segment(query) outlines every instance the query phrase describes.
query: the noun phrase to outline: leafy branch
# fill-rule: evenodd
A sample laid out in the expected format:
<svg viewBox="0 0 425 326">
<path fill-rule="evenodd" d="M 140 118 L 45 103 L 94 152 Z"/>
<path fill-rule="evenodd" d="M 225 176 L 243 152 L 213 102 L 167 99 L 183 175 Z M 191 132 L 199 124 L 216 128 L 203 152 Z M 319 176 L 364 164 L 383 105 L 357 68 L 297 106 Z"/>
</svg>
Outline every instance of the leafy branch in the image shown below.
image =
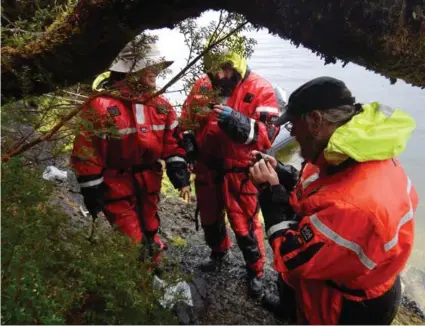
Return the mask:
<svg viewBox="0 0 425 326">
<path fill-rule="evenodd" d="M 19 155 L 42 142 L 47 140 L 54 136 L 65 124 L 73 118 L 89 103 L 97 97 L 106 96 L 121 100 L 128 101 L 130 100 L 136 103 L 145 104 L 154 98 L 165 93 L 167 89 L 183 77 L 187 71 L 199 61 L 206 53 L 238 32 L 248 24 L 248 21 L 244 21 L 235 28 L 224 36 L 211 43 L 193 59 L 165 85 L 159 90 L 144 100 L 139 100 L 111 93 L 107 91 L 100 92 L 91 96 L 85 100 L 83 104 L 77 107 L 61 119 L 52 129 L 33 140 L 24 144 L 20 144 L 19 146 L 12 146 L 13 149 L 2 157 L 2 162 L 7 162 L 12 157 Z"/>
</svg>

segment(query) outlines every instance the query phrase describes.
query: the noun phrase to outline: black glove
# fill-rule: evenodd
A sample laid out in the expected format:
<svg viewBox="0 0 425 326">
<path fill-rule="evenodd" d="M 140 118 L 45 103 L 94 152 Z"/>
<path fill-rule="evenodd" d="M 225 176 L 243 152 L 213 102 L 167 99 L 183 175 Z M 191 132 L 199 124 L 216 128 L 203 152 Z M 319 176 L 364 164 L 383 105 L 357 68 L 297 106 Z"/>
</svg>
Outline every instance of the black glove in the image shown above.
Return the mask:
<svg viewBox="0 0 425 326">
<path fill-rule="evenodd" d="M 177 156 L 173 156 L 166 159 L 166 171 L 169 178 L 172 184 L 176 189 L 180 189 L 189 185 L 190 184 L 189 173 L 187 169 L 187 165 L 186 160 L 181 157 Z"/>
<path fill-rule="evenodd" d="M 299 176 L 299 171 L 291 165 L 283 164 L 279 162 L 278 161 L 278 165 L 277 165 L 275 170 L 278 175 L 280 184 L 282 184 L 285 188 L 289 192 L 293 190 L 298 180 Z"/>
<path fill-rule="evenodd" d="M 198 157 L 198 150 L 196 142 L 195 136 L 193 132 L 187 131 L 183 133 L 183 148 L 185 149 L 186 153 L 186 162 L 189 164 L 195 163 L 197 161 Z"/>
<path fill-rule="evenodd" d="M 293 218 L 294 214 L 289 202 L 289 193 L 281 184 L 267 187 L 264 191 L 260 193 L 259 198 L 259 203 L 263 214 L 265 225 L 265 229 L 268 230 L 273 226 L 283 221 L 290 220 Z"/>
<path fill-rule="evenodd" d="M 84 199 L 84 203 L 87 209 L 94 219 L 98 216 L 96 215 L 101 212 L 104 206 L 104 193 L 105 187 L 103 183 L 100 184 L 95 186 L 81 188 L 81 195 L 82 193 Z"/>
<path fill-rule="evenodd" d="M 223 106 L 223 109 L 225 109 L 219 117 L 218 122 L 219 127 L 234 141 L 238 143 L 242 144 L 246 142 L 249 136 L 251 129 L 251 119 L 247 116 L 226 106 Z M 254 136 L 253 141 L 255 142 L 258 136 L 258 127 L 254 124 Z"/>
</svg>

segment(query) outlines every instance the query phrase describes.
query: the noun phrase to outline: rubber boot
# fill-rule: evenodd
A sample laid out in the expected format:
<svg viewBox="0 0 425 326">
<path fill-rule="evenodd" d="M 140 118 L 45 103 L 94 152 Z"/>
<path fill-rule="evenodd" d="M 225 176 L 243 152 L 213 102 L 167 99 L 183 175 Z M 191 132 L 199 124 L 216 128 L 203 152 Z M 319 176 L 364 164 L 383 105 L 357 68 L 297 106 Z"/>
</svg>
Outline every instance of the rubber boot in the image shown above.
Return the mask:
<svg viewBox="0 0 425 326">
<path fill-rule="evenodd" d="M 271 292 L 266 292 L 262 298 L 261 303 L 263 307 L 277 316 L 281 318 L 284 317 L 282 313 L 283 310 L 281 305 L 281 301 L 279 295 L 276 294 Z"/>
<path fill-rule="evenodd" d="M 248 291 L 251 296 L 255 298 L 260 298 L 263 294 L 263 276 L 258 276 L 255 272 L 250 270 L 251 269 L 247 269 L 247 281 Z"/>
<path fill-rule="evenodd" d="M 230 262 L 230 256 L 229 252 L 212 252 L 211 255 L 200 264 L 200 269 L 204 272 L 212 272 L 220 270 L 222 266 Z"/>
</svg>

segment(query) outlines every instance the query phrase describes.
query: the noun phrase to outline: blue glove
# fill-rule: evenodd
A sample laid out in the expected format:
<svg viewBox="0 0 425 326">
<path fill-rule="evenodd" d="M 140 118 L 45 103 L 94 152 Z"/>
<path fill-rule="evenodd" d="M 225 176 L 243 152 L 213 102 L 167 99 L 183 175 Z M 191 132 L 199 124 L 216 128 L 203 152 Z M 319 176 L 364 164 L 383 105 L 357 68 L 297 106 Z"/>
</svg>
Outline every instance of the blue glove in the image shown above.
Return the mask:
<svg viewBox="0 0 425 326">
<path fill-rule="evenodd" d="M 222 110 L 223 110 L 219 116 L 218 119 L 220 122 L 224 122 L 229 119 L 232 115 L 232 113 L 234 110 L 230 107 L 226 106 L 222 106 Z"/>
<path fill-rule="evenodd" d="M 238 143 L 244 143 L 247 139 L 250 132 L 251 124 L 251 119 L 245 115 L 227 106 L 222 106 L 222 111 L 218 118 L 218 124 L 221 129 L 234 141 Z"/>
</svg>

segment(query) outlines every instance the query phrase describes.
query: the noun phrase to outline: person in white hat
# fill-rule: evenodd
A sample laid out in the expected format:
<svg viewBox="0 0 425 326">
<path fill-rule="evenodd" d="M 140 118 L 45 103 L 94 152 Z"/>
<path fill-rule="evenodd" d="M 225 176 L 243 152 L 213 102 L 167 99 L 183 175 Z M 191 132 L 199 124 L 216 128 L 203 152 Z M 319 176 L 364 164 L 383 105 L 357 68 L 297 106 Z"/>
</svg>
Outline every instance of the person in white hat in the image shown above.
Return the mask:
<svg viewBox="0 0 425 326">
<path fill-rule="evenodd" d="M 94 98 L 83 108 L 82 115 L 86 122 L 82 125 L 80 134 L 76 137 L 71 161 L 76 173 L 86 207 L 94 217 L 102 210 L 111 224 L 138 243 L 142 243 L 142 259 L 149 258 L 156 262 L 165 246 L 159 238 L 157 233 L 160 223 L 157 212 L 163 172 L 161 160 L 165 160 L 168 177 L 176 189 L 180 189 L 180 196 L 185 198 L 190 196 L 189 179 L 185 157 L 185 151 L 179 144 L 179 128 L 176 113 L 170 103 L 162 95 L 149 100 L 156 87 L 156 78 L 158 73 L 170 65 L 172 61 L 163 60 L 155 44 L 144 44 L 144 51 L 135 51 L 137 40 L 126 45 L 109 69 L 109 76 L 106 81 L 98 83 L 94 89 L 115 90 L 128 100 L 122 100 L 107 92 Z M 130 81 L 135 80 L 137 87 L 136 93 Z"/>
<path fill-rule="evenodd" d="M 166 60 L 162 57 L 159 49 L 156 43 L 151 41 L 150 37 L 145 35 L 139 35 L 132 41 L 126 44 L 117 57 L 112 63 L 107 71 L 97 76 L 92 85 L 92 89 L 95 91 L 103 91 L 114 87 L 115 83 L 121 81 L 130 76 L 133 75 L 143 74 L 148 75 L 144 80 L 147 86 L 154 87 L 156 86 L 156 75 L 173 64 L 174 61 Z"/>
</svg>

